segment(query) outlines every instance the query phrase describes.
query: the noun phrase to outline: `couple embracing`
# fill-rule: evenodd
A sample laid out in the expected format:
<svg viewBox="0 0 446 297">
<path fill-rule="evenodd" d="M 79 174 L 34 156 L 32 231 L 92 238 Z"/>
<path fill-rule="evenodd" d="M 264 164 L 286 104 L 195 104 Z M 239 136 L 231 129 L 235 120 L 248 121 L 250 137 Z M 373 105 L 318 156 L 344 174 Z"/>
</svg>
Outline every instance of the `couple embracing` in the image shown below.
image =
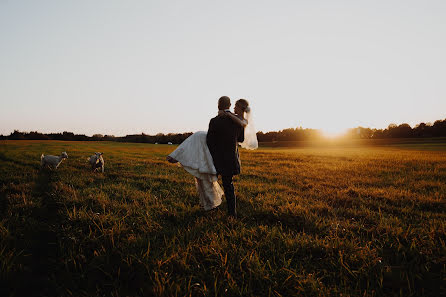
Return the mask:
<svg viewBox="0 0 446 297">
<path fill-rule="evenodd" d="M 223 96 L 218 101 L 218 115 L 210 120 L 208 132 L 200 131 L 193 134 L 189 137 L 173 152 L 166 159 L 172 163 L 179 162 L 185 170 L 194 176 L 197 190 L 200 200 L 200 205 L 206 210 L 210 210 L 218 207 L 221 203 L 221 198 L 224 193 L 227 201 L 228 213 L 231 216 L 236 217 L 236 198 L 233 183 L 233 176 L 240 174 L 240 161 L 238 149 L 238 144 L 247 149 L 256 149 L 258 145 L 256 134 L 252 121 L 252 114 L 247 100 L 243 99 L 237 100 L 234 109 L 234 114 L 229 110 L 231 103 L 229 97 Z M 223 191 L 218 183 L 218 175 L 222 176 Z"/>
</svg>

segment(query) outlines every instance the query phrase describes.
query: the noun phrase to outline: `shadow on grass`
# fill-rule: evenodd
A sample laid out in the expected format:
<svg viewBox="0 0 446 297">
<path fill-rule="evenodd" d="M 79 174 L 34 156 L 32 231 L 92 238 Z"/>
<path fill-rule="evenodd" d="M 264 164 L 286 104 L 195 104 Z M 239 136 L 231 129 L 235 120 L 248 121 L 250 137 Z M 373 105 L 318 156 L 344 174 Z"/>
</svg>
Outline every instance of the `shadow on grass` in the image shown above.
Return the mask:
<svg viewBox="0 0 446 297">
<path fill-rule="evenodd" d="M 320 236 L 326 235 L 328 231 L 326 226 L 315 221 L 311 218 L 306 217 L 302 215 L 273 211 L 269 212 L 264 210 L 255 209 L 251 204 L 242 200 L 238 200 L 237 203 L 238 213 L 240 218 L 246 225 L 251 226 L 267 225 L 270 226 L 280 226 L 285 230 L 292 232 L 303 232 Z"/>
<path fill-rule="evenodd" d="M 22 217 L 18 219 L 12 234 L 13 244 L 16 250 L 21 251 L 21 257 L 17 259 L 19 269 L 8 279 L 5 287 L 9 289 L 9 294 L 4 294 L 7 296 L 49 296 L 57 292 L 57 285 L 54 281 L 58 266 L 58 261 L 60 254 L 58 246 L 58 242 L 61 219 L 60 217 L 58 204 L 52 191 L 52 183 L 57 177 L 57 172 L 53 172 L 45 170 L 40 170 L 32 192 L 34 207 L 28 208 L 18 215 Z"/>
</svg>

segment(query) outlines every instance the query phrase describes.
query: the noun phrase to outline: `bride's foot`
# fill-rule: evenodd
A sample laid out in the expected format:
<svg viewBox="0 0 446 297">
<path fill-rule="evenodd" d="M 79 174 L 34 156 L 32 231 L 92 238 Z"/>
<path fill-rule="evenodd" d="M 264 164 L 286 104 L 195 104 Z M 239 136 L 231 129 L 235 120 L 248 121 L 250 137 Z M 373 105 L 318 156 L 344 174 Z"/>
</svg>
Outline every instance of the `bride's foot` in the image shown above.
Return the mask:
<svg viewBox="0 0 446 297">
<path fill-rule="evenodd" d="M 176 163 L 179 162 L 175 159 L 169 156 L 167 156 L 166 159 L 168 162 L 172 163 Z"/>
</svg>

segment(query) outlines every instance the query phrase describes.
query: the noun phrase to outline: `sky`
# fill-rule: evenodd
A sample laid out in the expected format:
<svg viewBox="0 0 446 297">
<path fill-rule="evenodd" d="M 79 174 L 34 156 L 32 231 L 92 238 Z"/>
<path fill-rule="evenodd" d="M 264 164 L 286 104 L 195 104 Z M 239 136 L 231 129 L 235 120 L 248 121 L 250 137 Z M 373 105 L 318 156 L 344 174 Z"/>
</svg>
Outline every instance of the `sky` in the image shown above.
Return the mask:
<svg viewBox="0 0 446 297">
<path fill-rule="evenodd" d="M 49 133 L 67 131 L 85 135 L 102 134 L 121 136 L 132 134 L 180 133 L 207 130 L 209 119 L 216 115 L 218 98 L 226 94 L 233 102 L 244 97 L 250 102 L 256 130 L 266 132 L 298 127 L 320 129 L 331 135 L 353 127 L 385 128 L 391 123 L 416 125 L 446 118 L 446 1 L 380 0 L 320 0 L 306 1 L 302 0 L 174 1 L 118 1 L 106 0 L 86 1 L 41 1 L 0 0 L 0 134 L 7 135 L 15 130 Z"/>
</svg>

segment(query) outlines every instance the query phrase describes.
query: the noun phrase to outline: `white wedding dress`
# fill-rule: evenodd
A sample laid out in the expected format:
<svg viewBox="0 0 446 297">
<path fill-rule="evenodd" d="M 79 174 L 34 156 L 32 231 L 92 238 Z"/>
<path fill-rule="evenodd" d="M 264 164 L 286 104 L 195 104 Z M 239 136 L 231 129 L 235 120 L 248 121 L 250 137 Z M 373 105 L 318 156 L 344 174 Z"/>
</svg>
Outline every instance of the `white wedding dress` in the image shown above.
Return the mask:
<svg viewBox="0 0 446 297">
<path fill-rule="evenodd" d="M 217 173 L 213 163 L 213 160 L 207 145 L 206 140 L 207 131 L 198 131 L 190 136 L 179 145 L 176 150 L 169 155 L 180 163 L 184 169 L 194 176 L 197 190 L 199 197 L 201 206 L 206 210 L 210 210 L 220 205 L 222 201 L 221 198 L 224 193 L 217 181 Z"/>
</svg>

